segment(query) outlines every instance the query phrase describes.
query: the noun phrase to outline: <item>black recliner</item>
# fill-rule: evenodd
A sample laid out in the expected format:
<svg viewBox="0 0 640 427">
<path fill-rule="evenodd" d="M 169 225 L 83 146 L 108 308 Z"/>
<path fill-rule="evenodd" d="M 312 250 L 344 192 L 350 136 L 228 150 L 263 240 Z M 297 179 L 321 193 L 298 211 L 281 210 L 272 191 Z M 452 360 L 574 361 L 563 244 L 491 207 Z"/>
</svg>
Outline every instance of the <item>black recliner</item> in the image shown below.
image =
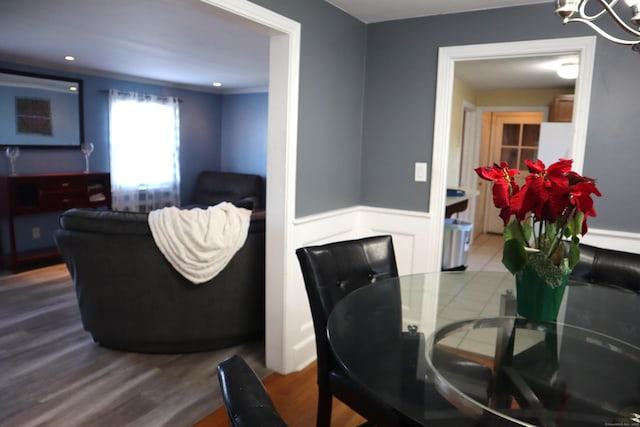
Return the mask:
<svg viewBox="0 0 640 427">
<path fill-rule="evenodd" d="M 228 172 L 208 171 L 201 171 L 198 176 L 194 193 L 191 202 L 182 208 L 189 208 L 196 207 L 205 208 L 209 206 L 213 206 L 224 201 L 231 202 L 236 206 L 255 211 L 265 209 L 265 181 L 260 175 Z"/>
</svg>

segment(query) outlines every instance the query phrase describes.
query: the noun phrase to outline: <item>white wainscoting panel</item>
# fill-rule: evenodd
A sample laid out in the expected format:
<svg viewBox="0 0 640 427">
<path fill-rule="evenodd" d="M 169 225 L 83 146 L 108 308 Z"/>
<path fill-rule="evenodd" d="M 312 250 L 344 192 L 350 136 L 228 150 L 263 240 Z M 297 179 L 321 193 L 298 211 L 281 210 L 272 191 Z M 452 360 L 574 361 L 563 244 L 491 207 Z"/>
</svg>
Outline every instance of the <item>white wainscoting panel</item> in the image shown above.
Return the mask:
<svg viewBox="0 0 640 427">
<path fill-rule="evenodd" d="M 360 232 L 364 235 L 371 235 L 388 234 L 392 235 L 398 268 L 400 275 L 404 275 L 438 270 L 433 267 L 439 265 L 441 261 L 442 248 L 432 243 L 438 240 L 434 236 L 442 231 L 434 227 L 433 221 L 429 213 L 412 211 L 407 211 L 367 207 L 360 207 L 361 221 Z"/>
<path fill-rule="evenodd" d="M 430 216 L 425 213 L 357 206 L 350 208 L 338 210 L 296 219 L 294 236 L 295 248 L 382 234 L 392 235 L 400 275 L 429 271 L 430 258 L 437 256 L 435 264 L 439 264 L 441 250 L 430 247 Z M 292 266 L 289 272 L 288 288 L 285 293 L 286 314 L 285 327 L 285 351 L 289 372 L 302 369 L 315 360 L 315 338 L 310 310 L 302 276 L 295 254 L 287 254 L 295 259 L 287 264 Z"/>
<path fill-rule="evenodd" d="M 286 255 L 294 258 L 287 264 L 291 267 L 288 273 L 289 278 L 287 282 L 289 287 L 285 293 L 286 316 L 285 325 L 285 349 L 287 364 L 294 371 L 301 370 L 316 359 L 314 330 L 306 292 L 300 268 L 295 253 Z M 358 238 L 359 211 L 358 207 L 353 207 L 300 218 L 294 221 L 293 241 L 296 249 L 300 247 L 323 244 L 330 242 Z"/>
</svg>

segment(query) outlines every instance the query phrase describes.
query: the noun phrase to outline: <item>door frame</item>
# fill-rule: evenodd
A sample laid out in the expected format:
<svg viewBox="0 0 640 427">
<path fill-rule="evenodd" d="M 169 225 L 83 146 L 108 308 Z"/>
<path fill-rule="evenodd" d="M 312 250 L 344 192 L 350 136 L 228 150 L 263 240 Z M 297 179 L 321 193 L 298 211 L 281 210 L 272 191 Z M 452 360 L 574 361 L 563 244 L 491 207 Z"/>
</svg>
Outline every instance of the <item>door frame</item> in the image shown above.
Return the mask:
<svg viewBox="0 0 640 427">
<path fill-rule="evenodd" d="M 266 245 L 269 249 L 266 254 L 265 291 L 266 305 L 265 324 L 265 358 L 267 367 L 279 372 L 290 372 L 286 353 L 285 318 L 285 303 L 292 278 L 287 273 L 296 260 L 286 254 L 292 254 L 295 247 L 292 239 L 295 215 L 295 186 L 298 119 L 301 29 L 300 23 L 249 1 L 227 0 L 199 0 L 214 6 L 226 13 L 228 19 L 245 26 L 254 31 L 265 33 L 269 36 L 269 76 L 266 201 Z"/>
<path fill-rule="evenodd" d="M 577 54 L 581 65 L 581 69 L 575 85 L 574 122 L 574 133 L 571 151 L 573 162 L 573 169 L 580 174 L 583 166 L 586 141 L 596 41 L 596 36 L 588 36 L 513 42 L 444 47 L 439 48 L 436 90 L 431 185 L 430 214 L 439 231 L 434 238 L 434 247 L 442 247 L 446 193 L 446 183 L 450 137 L 452 102 L 455 68 L 456 61 L 499 59 L 566 54 Z M 438 261 L 433 265 L 441 265 L 441 254 L 437 253 L 433 261 Z"/>
<path fill-rule="evenodd" d="M 462 153 L 460 165 L 460 187 L 471 190 L 477 188 L 477 177 L 473 169 L 478 166 L 481 146 L 481 131 L 482 122 L 478 120 L 479 108 L 475 105 L 465 100 L 463 102 L 463 116 L 462 149 Z M 468 222 L 473 222 L 476 208 L 477 197 L 473 197 L 468 203 L 468 207 L 465 211 L 458 213 L 458 218 Z M 471 236 L 471 243 L 474 239 L 475 229 Z"/>
</svg>

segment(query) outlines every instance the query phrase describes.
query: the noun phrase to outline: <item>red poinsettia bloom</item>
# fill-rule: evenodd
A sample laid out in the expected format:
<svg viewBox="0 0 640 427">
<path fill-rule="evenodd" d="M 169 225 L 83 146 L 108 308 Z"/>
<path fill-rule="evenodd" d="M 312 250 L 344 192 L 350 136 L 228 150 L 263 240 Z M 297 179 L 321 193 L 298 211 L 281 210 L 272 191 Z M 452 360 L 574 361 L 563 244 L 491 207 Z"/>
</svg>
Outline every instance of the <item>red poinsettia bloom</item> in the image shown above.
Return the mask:
<svg viewBox="0 0 640 427">
<path fill-rule="evenodd" d="M 584 235 L 587 231 L 587 217 L 596 215 L 591 195 L 602 196 L 595 185 L 595 180 L 581 175 L 571 170 L 572 160 L 560 159 L 547 167 L 541 160 L 534 161 L 525 160 L 530 173 L 526 178 L 525 184 L 519 189 L 513 177 L 520 172 L 509 168 L 506 162 L 490 167 L 485 167 L 474 169 L 481 178 L 494 182 L 493 191 L 494 205 L 500 209 L 500 216 L 505 222 L 505 246 L 503 252 L 503 263 L 514 274 L 523 269 L 528 260 L 526 248 L 532 248 L 545 255 L 549 261 L 561 271 L 560 264 L 571 270 L 579 260 L 579 234 Z M 570 245 L 570 250 L 564 249 L 562 242 L 566 238 Z M 514 219 L 510 221 L 512 214 Z"/>
<path fill-rule="evenodd" d="M 519 187 L 514 178 L 515 175 L 521 172 L 516 169 L 509 169 L 507 162 L 501 162 L 501 165 L 495 164 L 491 167 L 487 166 L 481 167 L 475 169 L 476 173 L 483 179 L 494 182 L 493 189 L 493 202 L 496 207 L 501 209 L 500 217 L 502 217 L 506 226 L 511 215 L 510 202 L 511 196 L 519 191 Z"/>
<path fill-rule="evenodd" d="M 572 160 L 562 159 L 546 168 L 542 161 L 538 159 L 535 163 L 525 159 L 530 173 L 521 191 L 514 195 L 511 201 L 511 211 L 517 215 L 520 220 L 524 219 L 529 212 L 533 212 L 535 219 L 554 222 L 557 216 L 564 212 L 569 202 L 569 180 L 567 176 L 571 168 Z"/>
<path fill-rule="evenodd" d="M 595 185 L 595 181 L 587 178 L 586 180 L 578 182 L 575 185 L 571 186 L 571 197 L 570 202 L 580 211 L 584 213 L 584 218 L 582 224 L 582 228 L 581 232 L 584 236 L 588 230 L 587 221 L 587 216 L 597 216 L 596 212 L 593 206 L 593 200 L 590 195 L 594 194 L 601 197 L 601 194 Z"/>
</svg>

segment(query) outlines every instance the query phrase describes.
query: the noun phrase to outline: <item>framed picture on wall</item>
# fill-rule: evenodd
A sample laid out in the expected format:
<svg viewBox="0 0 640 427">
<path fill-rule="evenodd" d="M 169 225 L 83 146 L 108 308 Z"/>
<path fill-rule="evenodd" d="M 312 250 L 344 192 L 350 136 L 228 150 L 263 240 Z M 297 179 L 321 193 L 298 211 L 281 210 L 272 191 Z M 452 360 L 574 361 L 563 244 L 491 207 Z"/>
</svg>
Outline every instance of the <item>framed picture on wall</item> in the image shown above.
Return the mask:
<svg viewBox="0 0 640 427">
<path fill-rule="evenodd" d="M 16 128 L 18 134 L 32 134 L 53 136 L 53 131 L 51 116 L 51 103 L 49 98 L 16 97 Z"/>
</svg>

